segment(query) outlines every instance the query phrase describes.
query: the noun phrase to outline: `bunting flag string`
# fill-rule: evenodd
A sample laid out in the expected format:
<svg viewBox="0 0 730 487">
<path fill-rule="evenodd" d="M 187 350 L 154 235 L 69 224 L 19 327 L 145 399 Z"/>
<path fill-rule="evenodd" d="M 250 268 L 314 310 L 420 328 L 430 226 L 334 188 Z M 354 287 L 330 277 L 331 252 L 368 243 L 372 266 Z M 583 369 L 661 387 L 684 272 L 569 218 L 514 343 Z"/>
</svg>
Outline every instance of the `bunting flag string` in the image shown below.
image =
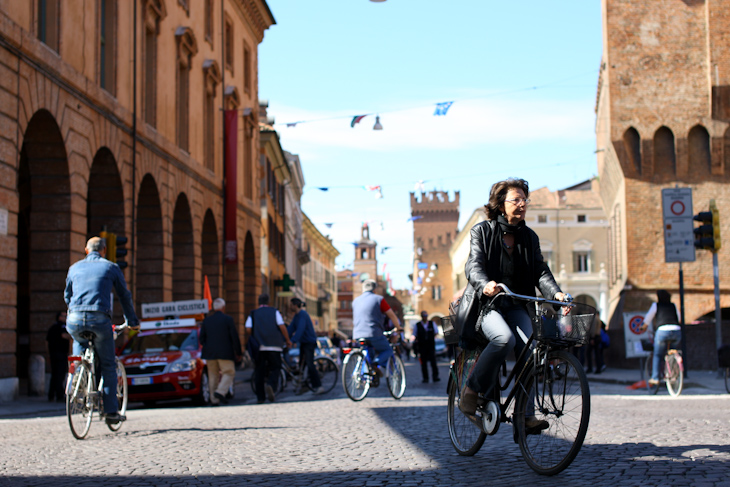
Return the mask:
<svg viewBox="0 0 730 487">
<path fill-rule="evenodd" d="M 452 101 L 448 102 L 437 103 L 436 108 L 434 114 L 434 116 L 445 116 L 450 108 L 454 102 Z"/>
<path fill-rule="evenodd" d="M 367 115 L 357 115 L 359 116 L 354 116 L 351 122 L 350 126 L 354 128 L 354 126 L 362 121 Z"/>
<path fill-rule="evenodd" d="M 424 217 L 421 215 L 417 215 L 419 216 L 413 216 L 407 219 L 406 222 L 409 222 L 417 220 Z"/>
<path fill-rule="evenodd" d="M 494 92 L 486 95 L 445 102 L 435 103 L 436 107 L 433 116 L 446 116 L 449 110 L 454 103 L 469 100 L 474 100 L 491 98 L 508 94 L 544 89 L 550 87 L 554 87 L 560 84 L 589 74 L 593 75 L 597 74 L 595 69 L 588 72 L 578 73 L 562 79 L 538 85 Z M 293 128 L 299 124 L 339 119 L 350 119 L 350 126 L 353 128 L 366 117 L 377 112 L 372 112 L 362 115 L 348 115 L 324 117 L 319 119 L 301 120 L 295 122 L 283 123 L 286 127 Z M 378 114 L 400 112 L 413 109 L 424 108 L 424 104 L 420 106 L 389 110 L 379 110 Z M 278 122 L 275 124 L 280 126 L 283 124 Z"/>
</svg>

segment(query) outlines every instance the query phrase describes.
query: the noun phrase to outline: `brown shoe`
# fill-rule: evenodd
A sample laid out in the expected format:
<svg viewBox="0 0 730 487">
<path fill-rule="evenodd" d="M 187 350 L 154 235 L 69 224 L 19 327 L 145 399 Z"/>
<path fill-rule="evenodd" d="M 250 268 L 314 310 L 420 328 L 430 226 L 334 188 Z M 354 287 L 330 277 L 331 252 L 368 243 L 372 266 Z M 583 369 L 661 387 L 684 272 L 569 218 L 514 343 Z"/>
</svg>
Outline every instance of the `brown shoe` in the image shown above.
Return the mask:
<svg viewBox="0 0 730 487">
<path fill-rule="evenodd" d="M 477 406 L 477 402 L 478 396 L 476 392 L 471 389 L 467 386 L 461 394 L 461 398 L 459 404 L 459 408 L 461 412 L 467 415 L 474 415 L 476 411 Z"/>
<path fill-rule="evenodd" d="M 540 432 L 550 427 L 548 422 L 544 420 L 539 420 L 534 416 L 525 417 L 525 422 L 526 434 L 540 434 Z"/>
</svg>

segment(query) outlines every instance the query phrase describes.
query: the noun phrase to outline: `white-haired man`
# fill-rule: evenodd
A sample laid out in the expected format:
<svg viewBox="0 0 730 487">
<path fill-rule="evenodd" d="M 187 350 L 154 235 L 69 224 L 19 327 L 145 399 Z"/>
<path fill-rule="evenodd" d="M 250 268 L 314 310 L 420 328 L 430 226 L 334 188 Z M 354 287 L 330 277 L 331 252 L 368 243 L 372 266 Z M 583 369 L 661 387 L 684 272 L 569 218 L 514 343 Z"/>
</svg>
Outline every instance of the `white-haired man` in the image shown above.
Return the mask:
<svg viewBox="0 0 730 487">
<path fill-rule="evenodd" d="M 211 405 L 218 406 L 220 402 L 227 403 L 226 395 L 234 381 L 235 373 L 235 360 L 242 356 L 240 340 L 233 318 L 225 313 L 225 301 L 221 298 L 216 298 L 213 302 L 214 313 L 205 318 L 201 326 L 199 339 L 202 346 L 201 357 L 206 360 L 211 396 Z"/>
<path fill-rule="evenodd" d="M 399 320 L 383 297 L 373 292 L 377 285 L 376 281 L 369 279 L 362 283 L 363 293 L 352 302 L 353 316 L 353 339 L 366 339 L 372 346 L 377 354 L 373 362 L 376 367 L 376 373 L 380 376 L 384 375 L 378 366 L 385 366 L 389 358 L 393 355 L 393 351 L 387 339 L 383 334 L 386 316 L 391 320 L 397 332 L 401 331 Z"/>
</svg>

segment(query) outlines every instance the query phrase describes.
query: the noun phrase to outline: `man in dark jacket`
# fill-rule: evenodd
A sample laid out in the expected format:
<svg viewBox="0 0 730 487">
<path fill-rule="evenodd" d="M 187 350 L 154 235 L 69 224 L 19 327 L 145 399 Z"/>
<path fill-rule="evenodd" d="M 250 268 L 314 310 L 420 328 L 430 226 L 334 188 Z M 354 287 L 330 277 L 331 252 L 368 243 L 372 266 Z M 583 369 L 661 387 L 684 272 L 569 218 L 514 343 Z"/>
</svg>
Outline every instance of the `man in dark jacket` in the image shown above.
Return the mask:
<svg viewBox="0 0 730 487">
<path fill-rule="evenodd" d="M 324 392 L 319 375 L 314 363 L 314 354 L 317 347 L 317 337 L 310 317 L 304 307 L 304 302 L 298 298 L 292 298 L 290 301 L 290 311 L 294 314 L 290 326 L 292 343 L 299 343 L 301 368 L 307 367 L 311 383 L 313 394 L 323 394 Z"/>
<path fill-rule="evenodd" d="M 280 313 L 277 309 L 269 306 L 269 294 L 261 294 L 258 299 L 259 307 L 250 314 L 245 323 L 245 328 L 247 340 L 254 338 L 258 347 L 258 352 L 255 359 L 255 388 L 258 404 L 264 403 L 267 396 L 270 402 L 274 402 L 281 368 L 281 355 L 284 345 L 291 349 L 292 343 L 289 338 L 286 326 Z"/>
<path fill-rule="evenodd" d="M 56 401 L 61 402 L 65 400 L 64 382 L 66 377 L 68 366 L 68 356 L 70 336 L 66 330 L 66 311 L 61 311 L 57 313 L 55 323 L 49 328 L 46 339 L 48 343 L 49 354 L 51 369 L 51 378 L 48 393 L 48 398 L 49 402 Z"/>
<path fill-rule="evenodd" d="M 428 319 L 428 314 L 425 310 L 421 312 L 422 320 L 418 322 L 415 326 L 413 335 L 415 339 L 414 345 L 420 358 L 423 379 L 423 383 L 428 383 L 428 364 L 431 363 L 433 383 L 440 380 L 437 366 L 435 350 L 435 338 L 437 331 L 435 323 Z"/>
<path fill-rule="evenodd" d="M 211 404 L 216 407 L 222 402 L 227 404 L 226 394 L 233 383 L 235 372 L 235 360 L 241 356 L 241 346 L 239 336 L 232 317 L 225 314 L 225 301 L 221 298 L 216 298 L 213 303 L 214 313 L 205 318 L 201 326 L 199 339 L 202 346 L 201 357 L 206 360 L 211 396 Z"/>
</svg>

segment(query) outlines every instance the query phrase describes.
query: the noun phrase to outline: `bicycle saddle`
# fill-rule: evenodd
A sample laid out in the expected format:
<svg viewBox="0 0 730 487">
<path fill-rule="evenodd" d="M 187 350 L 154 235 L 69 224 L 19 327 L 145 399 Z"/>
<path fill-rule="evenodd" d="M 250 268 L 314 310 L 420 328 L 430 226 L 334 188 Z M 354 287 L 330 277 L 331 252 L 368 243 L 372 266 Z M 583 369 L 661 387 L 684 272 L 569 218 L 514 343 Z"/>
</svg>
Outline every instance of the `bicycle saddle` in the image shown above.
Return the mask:
<svg viewBox="0 0 730 487">
<path fill-rule="evenodd" d="M 84 330 L 79 333 L 80 337 L 85 340 L 89 340 L 92 341 L 96 338 L 96 334 L 92 331 Z"/>
</svg>

